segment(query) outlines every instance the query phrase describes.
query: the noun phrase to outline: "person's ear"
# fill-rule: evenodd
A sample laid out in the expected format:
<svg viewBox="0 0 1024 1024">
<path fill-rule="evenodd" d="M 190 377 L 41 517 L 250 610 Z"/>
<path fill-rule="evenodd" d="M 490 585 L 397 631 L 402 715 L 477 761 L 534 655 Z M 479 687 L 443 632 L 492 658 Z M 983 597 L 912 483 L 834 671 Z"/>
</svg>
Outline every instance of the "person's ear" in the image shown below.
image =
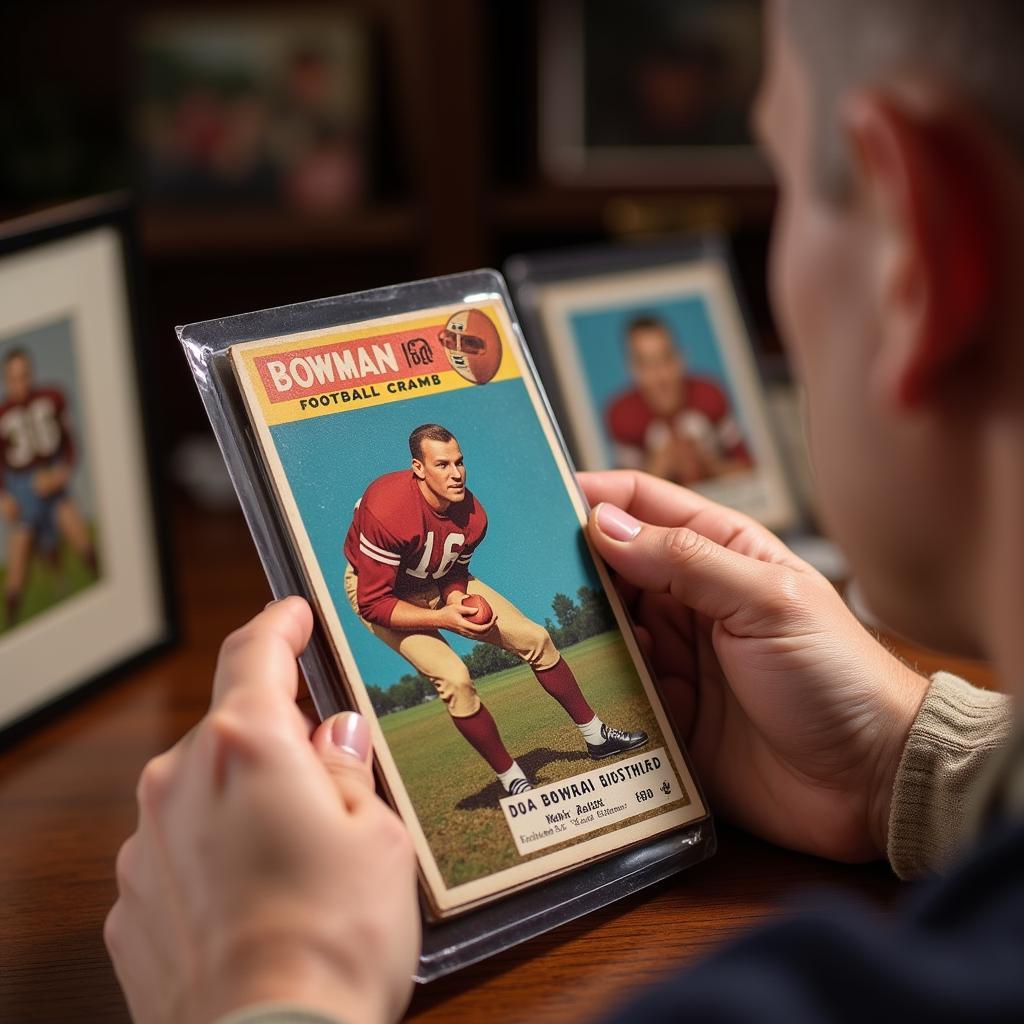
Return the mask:
<svg viewBox="0 0 1024 1024">
<path fill-rule="evenodd" d="M 998 273 L 998 236 L 994 197 L 997 187 L 995 172 L 974 126 L 960 113 L 942 105 L 925 113 L 876 92 L 861 92 L 844 103 L 842 116 L 855 167 L 855 188 L 861 201 L 867 202 L 878 237 L 876 277 L 882 332 L 874 378 L 882 401 L 892 408 L 911 409 L 927 402 L 958 373 L 982 342 Z"/>
<path fill-rule="evenodd" d="M 424 464 L 419 460 L 413 457 L 411 465 L 413 473 L 419 480 L 423 480 L 425 477 Z"/>
</svg>

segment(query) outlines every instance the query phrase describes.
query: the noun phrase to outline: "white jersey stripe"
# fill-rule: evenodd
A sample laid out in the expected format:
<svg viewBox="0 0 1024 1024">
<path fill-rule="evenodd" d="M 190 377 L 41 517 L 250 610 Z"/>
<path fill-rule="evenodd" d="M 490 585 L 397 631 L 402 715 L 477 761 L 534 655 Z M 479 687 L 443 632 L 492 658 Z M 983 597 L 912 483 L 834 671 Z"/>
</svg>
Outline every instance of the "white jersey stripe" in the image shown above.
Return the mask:
<svg viewBox="0 0 1024 1024">
<path fill-rule="evenodd" d="M 400 558 L 398 553 L 385 549 L 373 543 L 360 531 L 360 543 L 378 554 L 387 558 Z"/>
<path fill-rule="evenodd" d="M 719 440 L 723 447 L 727 449 L 733 448 L 743 441 L 743 437 L 738 422 L 731 416 L 726 416 L 719 422 L 718 429 Z"/>
<path fill-rule="evenodd" d="M 381 563 L 397 567 L 401 564 L 399 558 L 386 558 L 374 551 L 361 544 L 360 549 L 361 553 Z"/>
</svg>

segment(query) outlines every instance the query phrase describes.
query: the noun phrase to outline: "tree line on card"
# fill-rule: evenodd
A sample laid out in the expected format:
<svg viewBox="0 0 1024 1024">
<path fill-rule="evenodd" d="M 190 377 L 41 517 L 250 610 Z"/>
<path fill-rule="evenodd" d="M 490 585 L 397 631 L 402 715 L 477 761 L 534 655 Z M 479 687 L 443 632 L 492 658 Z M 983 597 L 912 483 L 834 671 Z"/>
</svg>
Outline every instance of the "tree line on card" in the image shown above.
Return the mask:
<svg viewBox="0 0 1024 1024">
<path fill-rule="evenodd" d="M 544 624 L 556 648 L 563 651 L 570 646 L 615 628 L 616 624 L 608 602 L 600 591 L 585 585 L 576 590 L 576 600 L 563 593 L 557 593 L 550 604 L 555 620 L 546 617 Z M 429 679 L 420 673 L 407 673 L 387 689 L 377 685 L 367 685 L 367 692 L 378 717 L 423 703 L 436 697 L 436 691 Z M 496 645 L 480 642 L 461 658 L 473 679 L 477 680 L 496 672 L 522 664 L 520 658 Z"/>
</svg>

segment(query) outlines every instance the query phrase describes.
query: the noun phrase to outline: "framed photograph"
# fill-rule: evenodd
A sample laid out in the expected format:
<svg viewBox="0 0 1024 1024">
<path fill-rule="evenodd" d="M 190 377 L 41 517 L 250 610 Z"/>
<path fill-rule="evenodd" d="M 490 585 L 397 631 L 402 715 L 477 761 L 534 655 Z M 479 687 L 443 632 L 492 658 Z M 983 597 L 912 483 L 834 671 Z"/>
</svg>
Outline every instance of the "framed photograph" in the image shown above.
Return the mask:
<svg viewBox="0 0 1024 1024">
<path fill-rule="evenodd" d="M 472 907 L 543 878 L 702 818 L 706 812 L 607 577 L 580 538 L 586 510 L 502 303 L 482 300 L 469 308 L 445 306 L 353 325 L 342 331 L 304 333 L 232 348 L 233 365 L 262 451 L 355 706 L 375 723 L 375 748 L 387 790 L 414 837 L 428 901 L 439 916 Z"/>
<path fill-rule="evenodd" d="M 627 7 L 598 0 L 554 0 L 541 6 L 539 147 L 542 170 L 550 178 L 563 183 L 720 186 L 766 184 L 770 181 L 768 166 L 751 139 L 747 116 L 758 81 L 761 61 L 761 6 L 760 0 L 636 0 Z"/>
<path fill-rule="evenodd" d="M 283 13 L 165 13 L 148 18 L 137 42 L 138 90 L 136 134 L 146 189 L 153 198 L 170 203 L 221 203 L 228 201 L 287 206 L 311 212 L 343 211 L 359 205 L 367 193 L 370 113 L 370 43 L 368 27 L 356 13 L 339 11 L 298 11 Z"/>
<path fill-rule="evenodd" d="M 95 201 L 0 225 L 0 592 L 0 662 L 4 667 L 0 701 L 0 727 L 8 726 L 46 704 L 166 644 L 173 634 L 160 515 L 155 503 L 141 351 L 136 344 L 133 322 L 130 221 L 126 207 L 117 201 Z"/>
<path fill-rule="evenodd" d="M 694 489 L 757 518 L 775 531 L 796 526 L 800 516 L 772 427 L 758 370 L 724 245 L 711 237 L 673 246 L 607 247 L 510 259 L 507 268 L 517 304 L 522 310 L 562 423 L 569 434 L 578 466 L 584 469 L 632 468 L 645 471 Z"/>
</svg>

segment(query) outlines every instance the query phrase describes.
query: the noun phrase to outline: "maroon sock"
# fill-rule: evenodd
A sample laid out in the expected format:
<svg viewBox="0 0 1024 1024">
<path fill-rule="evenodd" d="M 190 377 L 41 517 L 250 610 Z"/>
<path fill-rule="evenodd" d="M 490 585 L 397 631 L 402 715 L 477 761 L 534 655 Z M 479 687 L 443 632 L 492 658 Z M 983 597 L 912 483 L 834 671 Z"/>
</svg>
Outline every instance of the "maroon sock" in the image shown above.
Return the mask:
<svg viewBox="0 0 1024 1024">
<path fill-rule="evenodd" d="M 452 717 L 452 722 L 465 738 L 487 762 L 497 775 L 503 773 L 511 768 L 513 761 L 502 740 L 492 716 L 485 706 L 481 705 L 480 709 L 469 717 Z"/>
<path fill-rule="evenodd" d="M 534 668 L 534 672 L 538 680 L 547 693 L 557 700 L 577 725 L 583 725 L 593 720 L 595 713 L 586 700 L 581 691 L 573 673 L 563 657 L 550 669 L 540 670 Z"/>
</svg>

